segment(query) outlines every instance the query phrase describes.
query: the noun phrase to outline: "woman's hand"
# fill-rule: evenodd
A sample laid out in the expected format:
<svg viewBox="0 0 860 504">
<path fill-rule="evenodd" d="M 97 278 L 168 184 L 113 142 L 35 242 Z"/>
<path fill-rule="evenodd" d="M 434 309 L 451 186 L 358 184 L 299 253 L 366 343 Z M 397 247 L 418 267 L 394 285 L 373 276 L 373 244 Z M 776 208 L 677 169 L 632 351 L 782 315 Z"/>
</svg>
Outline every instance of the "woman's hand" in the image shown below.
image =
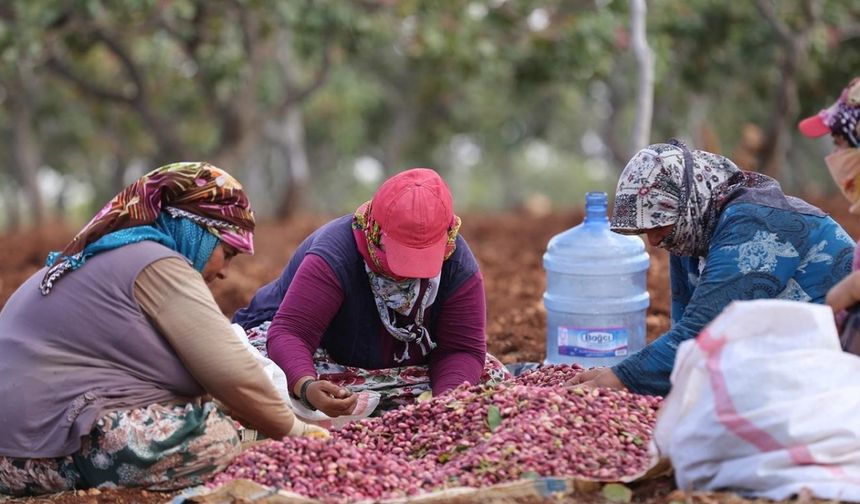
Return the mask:
<svg viewBox="0 0 860 504">
<path fill-rule="evenodd" d="M 834 313 L 839 313 L 840 311 L 849 307 L 860 301 L 860 271 L 855 271 L 844 278 L 829 290 L 826 296 L 826 303 L 833 309 Z"/>
<path fill-rule="evenodd" d="M 356 406 L 358 396 L 346 388 L 338 386 L 331 382 L 326 380 L 316 380 L 307 386 L 306 395 L 308 402 L 320 411 L 331 417 L 336 417 L 351 414 Z"/>
<path fill-rule="evenodd" d="M 627 390 L 627 388 L 610 368 L 593 368 L 580 373 L 566 383 L 565 386 L 577 388 L 584 388 L 588 389 L 597 388 L 609 388 L 617 390 Z"/>
<path fill-rule="evenodd" d="M 328 430 L 313 424 L 307 423 L 296 417 L 294 417 L 292 426 L 288 434 L 289 436 L 302 437 L 306 437 L 325 440 L 330 438 L 331 436 Z"/>
<path fill-rule="evenodd" d="M 306 424 L 306 428 L 302 434 L 302 437 L 307 437 L 317 439 L 323 439 L 323 440 L 332 438 L 328 430 L 313 424 Z"/>
</svg>

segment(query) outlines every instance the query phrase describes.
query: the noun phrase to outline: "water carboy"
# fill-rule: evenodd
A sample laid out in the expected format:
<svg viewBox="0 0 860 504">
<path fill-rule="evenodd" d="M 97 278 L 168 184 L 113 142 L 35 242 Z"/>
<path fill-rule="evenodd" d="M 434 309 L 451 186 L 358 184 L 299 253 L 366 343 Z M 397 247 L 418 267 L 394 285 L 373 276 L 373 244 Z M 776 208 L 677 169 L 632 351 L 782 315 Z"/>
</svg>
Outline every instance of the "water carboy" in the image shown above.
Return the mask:
<svg viewBox="0 0 860 504">
<path fill-rule="evenodd" d="M 603 192 L 587 192 L 585 218 L 582 223 L 553 237 L 548 243 L 543 259 L 547 283 L 543 298 L 547 313 L 547 354 L 544 363 L 549 364 L 577 363 L 585 367 L 612 366 L 644 347 L 646 342 L 646 313 L 649 303 L 647 276 L 649 257 L 642 237 L 617 234 L 610 230 L 607 214 L 607 195 Z"/>
</svg>

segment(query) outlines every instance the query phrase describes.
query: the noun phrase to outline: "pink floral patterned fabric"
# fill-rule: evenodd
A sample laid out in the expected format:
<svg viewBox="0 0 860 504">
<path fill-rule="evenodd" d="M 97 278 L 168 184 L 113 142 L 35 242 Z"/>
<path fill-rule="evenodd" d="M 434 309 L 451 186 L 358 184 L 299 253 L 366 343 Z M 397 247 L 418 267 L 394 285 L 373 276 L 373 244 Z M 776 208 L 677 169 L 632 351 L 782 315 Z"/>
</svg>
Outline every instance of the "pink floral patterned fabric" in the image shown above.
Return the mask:
<svg viewBox="0 0 860 504">
<path fill-rule="evenodd" d="M 91 487 L 142 487 L 154 490 L 171 490 L 201 484 L 228 465 L 231 460 L 240 453 L 241 447 L 234 421 L 219 411 L 213 402 L 200 405 L 191 403 L 167 405 L 157 404 L 138 409 L 114 411 L 98 420 L 91 433 L 82 440 L 82 447 L 78 452 L 64 457 L 40 459 L 0 457 L 0 494 L 21 495 L 35 495 Z"/>
<path fill-rule="evenodd" d="M 146 174 L 128 186 L 105 205 L 62 251 L 63 256 L 72 256 L 80 252 L 89 244 L 114 231 L 154 223 L 161 211 L 167 207 L 178 209 L 200 218 L 198 222 L 222 240 L 243 253 L 253 254 L 253 231 L 255 227 L 255 219 L 248 199 L 241 184 L 228 173 L 208 163 L 202 162 L 181 162 L 160 167 Z M 207 226 L 206 219 L 228 224 L 228 228 L 218 225 Z"/>
</svg>

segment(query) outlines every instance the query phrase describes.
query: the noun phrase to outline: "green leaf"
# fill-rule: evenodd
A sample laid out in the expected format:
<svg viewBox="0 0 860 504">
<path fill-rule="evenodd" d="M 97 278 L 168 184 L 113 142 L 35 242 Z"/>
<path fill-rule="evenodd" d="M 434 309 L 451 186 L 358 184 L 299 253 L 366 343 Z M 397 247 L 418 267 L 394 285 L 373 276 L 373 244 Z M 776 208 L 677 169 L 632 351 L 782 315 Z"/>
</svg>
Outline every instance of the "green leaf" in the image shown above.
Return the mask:
<svg viewBox="0 0 860 504">
<path fill-rule="evenodd" d="M 633 494 L 630 489 L 623 485 L 615 483 L 606 484 L 602 489 L 602 494 L 609 502 L 617 502 L 628 503 L 632 501 Z"/>
<path fill-rule="evenodd" d="M 421 402 L 426 402 L 431 400 L 432 398 L 432 391 L 427 391 L 423 392 L 417 397 L 416 401 L 420 403 Z"/>
<path fill-rule="evenodd" d="M 498 407 L 494 405 L 490 405 L 488 408 L 487 419 L 487 423 L 490 430 L 494 432 L 499 426 L 502 420 L 500 411 Z"/>
</svg>

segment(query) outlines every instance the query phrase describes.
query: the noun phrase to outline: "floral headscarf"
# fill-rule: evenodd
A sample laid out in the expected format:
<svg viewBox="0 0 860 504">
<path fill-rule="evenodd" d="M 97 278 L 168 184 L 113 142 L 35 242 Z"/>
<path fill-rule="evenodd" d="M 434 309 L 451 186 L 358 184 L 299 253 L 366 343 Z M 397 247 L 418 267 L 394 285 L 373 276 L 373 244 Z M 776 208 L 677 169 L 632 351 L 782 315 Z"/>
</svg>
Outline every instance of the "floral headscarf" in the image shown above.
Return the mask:
<svg viewBox="0 0 860 504">
<path fill-rule="evenodd" d="M 822 124 L 828 128 L 832 134 L 843 137 L 853 148 L 860 148 L 860 77 L 856 77 L 844 89 L 835 103 L 826 109 L 820 111 L 815 117 L 818 123 Z"/>
<path fill-rule="evenodd" d="M 672 233 L 659 245 L 677 256 L 707 256 L 711 235 L 726 204 L 743 195 L 744 199 L 777 208 L 789 208 L 805 213 L 824 215 L 821 211 L 795 198 L 787 198 L 775 180 L 762 174 L 740 170 L 731 160 L 719 155 L 700 150 L 690 151 L 681 142 L 669 141 L 673 143 L 655 144 L 639 151 L 629 162 L 623 171 L 618 182 L 613 213 L 610 223 L 613 231 L 625 234 L 639 234 L 650 229 L 674 225 Z"/>
<path fill-rule="evenodd" d="M 426 356 L 437 345 L 432 341 L 429 331 L 424 324 L 424 314 L 426 309 L 434 303 L 440 282 L 440 275 L 430 279 L 417 279 L 403 278 L 393 274 L 388 267 L 384 250 L 380 246 L 382 230 L 372 217 L 371 210 L 372 200 L 359 206 L 353 217 L 352 229 L 358 249 L 365 261 L 365 267 L 380 318 L 387 332 L 406 346 L 400 356 L 395 355 L 395 361 L 399 363 L 406 362 L 410 357 L 409 350 L 410 344 L 415 343 L 422 352 L 422 356 Z M 446 260 L 455 252 L 457 235 L 461 224 L 460 218 L 455 216 L 448 233 L 448 239 L 444 259 Z"/>
<path fill-rule="evenodd" d="M 101 252 L 146 239 L 171 240 L 163 236 L 175 227 L 166 223 L 176 219 L 192 221 L 218 239 L 232 246 L 242 253 L 253 254 L 253 233 L 255 222 L 248 199 L 242 187 L 231 175 L 216 167 L 204 162 L 184 162 L 163 166 L 145 175 L 127 187 L 104 206 L 61 252 L 50 253 L 46 264 L 49 268 L 42 281 L 42 293 L 47 294 L 52 286 L 63 274 L 81 267 L 89 257 Z M 188 226 L 180 226 L 184 234 L 188 233 Z"/>
</svg>

